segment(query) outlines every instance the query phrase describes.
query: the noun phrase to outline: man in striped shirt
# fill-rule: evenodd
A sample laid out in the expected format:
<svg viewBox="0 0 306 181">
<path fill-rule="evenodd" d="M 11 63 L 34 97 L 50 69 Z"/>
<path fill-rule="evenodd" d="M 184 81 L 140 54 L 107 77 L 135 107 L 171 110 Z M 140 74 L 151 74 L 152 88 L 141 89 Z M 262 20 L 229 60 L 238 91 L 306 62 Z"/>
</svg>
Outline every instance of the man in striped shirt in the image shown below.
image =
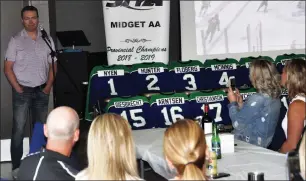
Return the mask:
<svg viewBox="0 0 306 181">
<path fill-rule="evenodd" d="M 13 123 L 11 141 L 11 155 L 13 174 L 12 172 L 13 178 L 19 167 L 23 152 L 23 140 L 24 130 L 29 110 L 31 114 L 33 126 L 35 121 L 45 122 L 48 112 L 49 95 L 53 82 L 53 69 L 52 64 L 51 51 L 48 46 L 44 41 L 41 33 L 38 29 L 39 17 L 37 8 L 30 6 L 25 6 L 21 12 L 21 16 L 24 29 L 11 38 L 6 52 L 5 59 L 4 71 L 7 78 L 12 87 L 13 115 Z M 51 44 L 54 50 L 54 44 L 50 36 L 49 37 Z M 56 63 L 54 69 L 56 72 Z"/>
<path fill-rule="evenodd" d="M 75 176 L 78 172 L 78 165 L 70 158 L 73 146 L 78 141 L 79 137 L 79 117 L 75 110 L 71 108 L 63 106 L 55 109 L 50 113 L 44 126 L 44 133 L 47 138 L 47 143 L 46 148 L 39 152 L 31 154 L 24 158 L 22 162 L 18 173 L 17 180 L 75 180 Z"/>
</svg>

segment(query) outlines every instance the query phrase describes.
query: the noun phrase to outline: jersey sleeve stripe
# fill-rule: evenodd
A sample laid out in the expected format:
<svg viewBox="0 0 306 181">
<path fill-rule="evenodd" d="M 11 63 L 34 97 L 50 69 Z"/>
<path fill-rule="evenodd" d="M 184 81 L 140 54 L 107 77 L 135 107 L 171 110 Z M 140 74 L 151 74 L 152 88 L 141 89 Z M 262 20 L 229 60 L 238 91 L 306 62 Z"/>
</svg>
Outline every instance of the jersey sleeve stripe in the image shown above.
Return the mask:
<svg viewBox="0 0 306 181">
<path fill-rule="evenodd" d="M 38 172 L 41 165 L 42 161 L 44 158 L 44 156 L 42 156 L 39 161 L 37 166 L 35 172 L 33 179 L 33 181 L 35 181 L 37 177 Z"/>
<path fill-rule="evenodd" d="M 62 161 L 57 161 L 68 174 L 75 178 L 77 176 L 71 172 L 65 165 Z"/>
</svg>

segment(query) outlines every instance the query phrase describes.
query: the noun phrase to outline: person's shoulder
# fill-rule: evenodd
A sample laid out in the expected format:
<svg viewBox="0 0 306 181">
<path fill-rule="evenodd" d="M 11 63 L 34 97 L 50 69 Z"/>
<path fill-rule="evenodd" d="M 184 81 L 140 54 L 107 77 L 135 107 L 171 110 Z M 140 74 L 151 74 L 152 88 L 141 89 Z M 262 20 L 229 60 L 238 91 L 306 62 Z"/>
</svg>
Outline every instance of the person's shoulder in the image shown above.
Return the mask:
<svg viewBox="0 0 306 181">
<path fill-rule="evenodd" d="M 30 161 L 39 160 L 41 155 L 40 156 L 41 151 L 36 152 L 32 153 L 31 153 L 25 156 L 23 160 L 24 161 Z"/>
<path fill-rule="evenodd" d="M 267 99 L 263 94 L 259 93 L 255 93 L 251 95 L 246 99 L 250 102 L 263 103 L 265 99 L 266 100 Z"/>
<path fill-rule="evenodd" d="M 20 31 L 15 33 L 12 37 L 14 39 L 18 39 L 23 36 L 24 30 L 22 30 Z"/>
<path fill-rule="evenodd" d="M 40 159 L 40 152 L 36 152 L 34 153 L 28 154 L 21 162 L 21 164 L 19 168 L 18 175 L 19 176 L 17 176 L 19 180 L 26 180 L 33 177 L 35 170 L 36 169 Z"/>
<path fill-rule="evenodd" d="M 61 170 L 59 174 L 65 174 L 74 178 L 76 177 L 76 176 L 79 172 L 78 170 L 71 165 L 68 164 L 62 161 L 57 160 L 55 164 L 50 165 L 52 168 L 52 165 L 61 169 L 58 170 Z"/>
<path fill-rule="evenodd" d="M 289 111 L 294 110 L 298 112 L 305 110 L 306 106 L 306 102 L 305 102 L 302 100 L 297 99 L 297 100 L 292 101 L 289 106 Z"/>
</svg>

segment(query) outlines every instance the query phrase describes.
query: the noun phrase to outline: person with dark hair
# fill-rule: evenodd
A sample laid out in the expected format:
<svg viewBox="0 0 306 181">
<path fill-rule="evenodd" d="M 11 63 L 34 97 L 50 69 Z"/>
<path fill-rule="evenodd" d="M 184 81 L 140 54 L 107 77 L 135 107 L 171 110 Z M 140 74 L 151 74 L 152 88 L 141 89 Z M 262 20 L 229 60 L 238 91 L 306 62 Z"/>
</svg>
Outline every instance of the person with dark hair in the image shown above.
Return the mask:
<svg viewBox="0 0 306 181">
<path fill-rule="evenodd" d="M 23 20 L 24 14 L 25 12 L 29 11 L 36 12 L 37 19 L 39 17 L 38 10 L 36 7 L 32 6 L 25 6 L 21 11 L 21 17 Z"/>
<path fill-rule="evenodd" d="M 23 146 L 24 130 L 28 116 L 30 110 L 33 126 L 35 121 L 39 121 L 45 123 L 48 112 L 49 96 L 53 83 L 53 68 L 52 64 L 51 51 L 48 46 L 44 41 L 41 33 L 38 29 L 39 19 L 38 10 L 33 6 L 26 6 L 21 11 L 21 18 L 24 29 L 12 37 L 9 42 L 5 57 L 4 66 L 4 72 L 12 88 L 13 116 L 13 121 L 11 143 L 12 177 L 15 177 L 17 173 L 23 153 Z M 54 44 L 51 37 L 49 37 L 53 50 L 54 48 Z M 56 72 L 56 63 L 54 67 L 54 72 Z"/>
</svg>

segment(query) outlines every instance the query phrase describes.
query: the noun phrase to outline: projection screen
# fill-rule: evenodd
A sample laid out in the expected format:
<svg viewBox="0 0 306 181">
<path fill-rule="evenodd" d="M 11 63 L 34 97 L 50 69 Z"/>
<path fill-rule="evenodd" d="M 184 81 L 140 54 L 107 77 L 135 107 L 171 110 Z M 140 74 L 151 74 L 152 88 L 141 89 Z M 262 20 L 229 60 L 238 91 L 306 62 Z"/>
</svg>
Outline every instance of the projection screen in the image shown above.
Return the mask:
<svg viewBox="0 0 306 181">
<path fill-rule="evenodd" d="M 305 1 L 180 1 L 181 23 L 181 36 L 182 60 L 185 61 L 190 59 L 203 61 L 207 59 L 216 58 L 234 58 L 238 60 L 242 57 L 265 55 L 274 58 L 278 55 L 286 53 L 305 53 Z"/>
</svg>

